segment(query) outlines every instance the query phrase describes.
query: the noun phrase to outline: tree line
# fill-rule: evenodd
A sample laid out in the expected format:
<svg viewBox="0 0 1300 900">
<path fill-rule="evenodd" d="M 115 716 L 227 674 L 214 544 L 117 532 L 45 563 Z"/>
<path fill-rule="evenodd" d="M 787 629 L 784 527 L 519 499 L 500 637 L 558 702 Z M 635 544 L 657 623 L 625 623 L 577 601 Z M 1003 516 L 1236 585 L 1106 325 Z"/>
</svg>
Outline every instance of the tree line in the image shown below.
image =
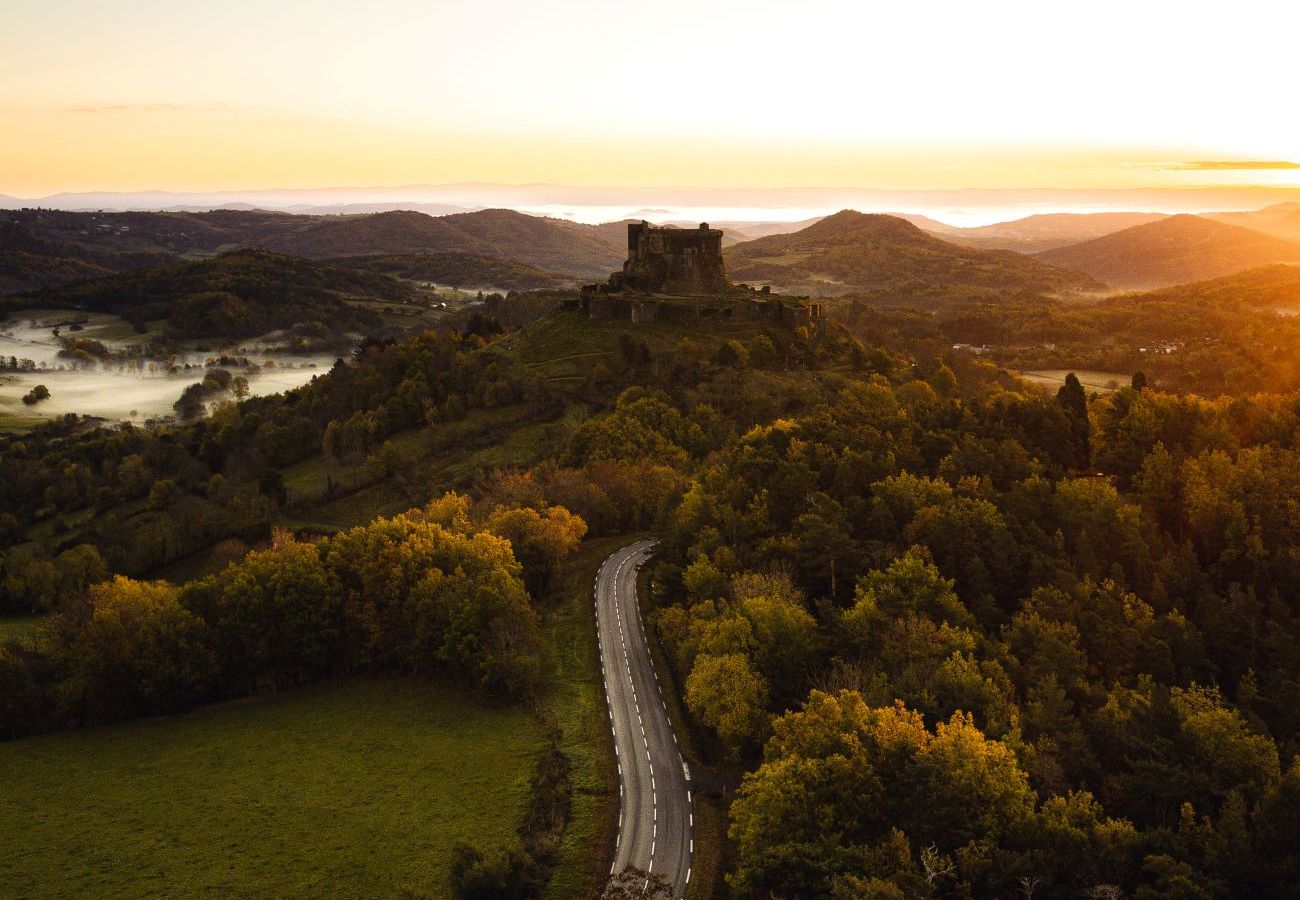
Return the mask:
<svg viewBox="0 0 1300 900">
<path fill-rule="evenodd" d="M 271 548 L 253 552 L 211 576 L 180 585 L 112 576 L 92 548 L 79 549 L 81 587 L 60 592 L 60 603 L 41 628 L 36 646 L 0 645 L 0 735 L 11 737 L 46 729 L 182 711 L 200 703 L 271 691 L 365 670 L 448 678 L 490 694 L 527 699 L 543 685 L 544 651 L 537 615 L 524 582 L 542 583 L 556 563 L 576 547 L 587 529 L 580 518 L 559 507 L 495 509 L 475 515 L 467 497 L 450 493 L 419 509 L 310 543 L 280 532 Z"/>
</svg>

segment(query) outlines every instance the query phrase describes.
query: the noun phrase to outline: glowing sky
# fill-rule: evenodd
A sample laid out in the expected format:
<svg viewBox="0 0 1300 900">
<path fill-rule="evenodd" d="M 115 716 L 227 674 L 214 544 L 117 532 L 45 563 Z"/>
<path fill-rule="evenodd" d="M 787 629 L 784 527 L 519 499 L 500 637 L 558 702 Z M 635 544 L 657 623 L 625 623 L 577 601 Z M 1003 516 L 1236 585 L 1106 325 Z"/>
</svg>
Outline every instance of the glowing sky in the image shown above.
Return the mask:
<svg viewBox="0 0 1300 900">
<path fill-rule="evenodd" d="M 1295 51 L 1300 12 L 1294 3 L 1133 0 L 1080 3 L 706 0 L 369 0 L 365 3 L 153 0 L 0 0 L 0 192 L 29 197 L 65 190 L 210 190 L 253 187 L 405 184 L 474 181 L 617 185 L 957 187 L 1100 187 L 1300 183 L 1300 121 L 1295 114 Z"/>
</svg>

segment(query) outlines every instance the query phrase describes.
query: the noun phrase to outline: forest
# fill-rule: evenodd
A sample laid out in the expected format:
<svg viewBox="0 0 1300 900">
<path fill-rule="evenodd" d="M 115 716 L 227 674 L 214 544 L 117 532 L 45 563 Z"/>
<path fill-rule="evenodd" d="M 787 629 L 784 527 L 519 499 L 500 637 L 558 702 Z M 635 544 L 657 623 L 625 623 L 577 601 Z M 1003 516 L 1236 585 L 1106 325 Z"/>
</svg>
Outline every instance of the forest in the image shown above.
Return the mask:
<svg viewBox="0 0 1300 900">
<path fill-rule="evenodd" d="M 555 568 L 586 538 L 655 531 L 660 537 L 646 618 L 679 687 L 701 762 L 737 785 L 727 811 L 727 870 L 719 897 L 1291 897 L 1300 892 L 1300 652 L 1298 531 L 1300 394 L 1242 390 L 1205 397 L 1156 389 L 1142 373 L 1115 393 L 1089 396 L 1073 376 L 1054 395 L 886 317 L 846 316 L 819 335 L 770 327 L 692 337 L 660 328 L 578 330 L 575 312 L 558 310 L 547 320 L 601 355 L 580 382 L 551 377 L 529 359 L 529 328 L 506 335 L 484 317 L 401 341 L 368 341 L 312 383 L 279 396 L 223 401 L 207 419 L 171 428 L 91 428 L 66 420 L 0 439 L 4 610 L 46 614 L 36 643 L 0 648 L 0 732 L 7 736 L 153 714 L 365 670 L 440 678 L 519 703 L 546 690 L 551 671 L 535 605 Z M 408 429 L 444 429 L 475 411 L 522 404 L 550 421 L 575 402 L 588 411 L 555 452 L 529 466 L 477 472 L 461 492 L 431 497 L 409 511 L 327 534 L 277 527 L 286 494 L 281 470 L 311 454 L 382 463 L 387 438 Z M 457 868 L 464 897 L 486 884 L 503 896 L 535 896 L 535 869 L 467 849 Z M 160 565 L 232 539 L 243 545 L 218 572 L 179 584 L 153 580 Z M 72 527 L 91 508 L 93 529 Z"/>
</svg>

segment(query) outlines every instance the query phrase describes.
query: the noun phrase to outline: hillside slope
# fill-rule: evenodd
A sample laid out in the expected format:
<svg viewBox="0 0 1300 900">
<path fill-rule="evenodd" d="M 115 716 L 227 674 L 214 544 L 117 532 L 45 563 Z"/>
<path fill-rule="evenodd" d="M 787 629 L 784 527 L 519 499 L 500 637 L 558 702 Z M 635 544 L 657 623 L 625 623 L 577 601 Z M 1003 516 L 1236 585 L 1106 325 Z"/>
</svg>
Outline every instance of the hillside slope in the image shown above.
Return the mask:
<svg viewBox="0 0 1300 900">
<path fill-rule="evenodd" d="M 1300 262 L 1300 245 L 1244 228 L 1190 215 L 1177 215 L 1072 246 L 1037 254 L 1035 259 L 1084 272 L 1117 288 L 1152 288 L 1211 279 L 1256 267 L 1277 263 Z"/>
<path fill-rule="evenodd" d="M 1118 303 L 1127 297 L 1134 303 L 1178 302 L 1203 308 L 1218 306 L 1243 306 L 1281 312 L 1300 311 L 1300 265 L 1277 264 L 1244 271 L 1210 280 L 1176 285 L 1140 293 L 1127 294 L 1112 299 Z"/>
<path fill-rule="evenodd" d="M 169 333 L 177 337 L 250 337 L 299 324 L 316 323 L 332 331 L 363 330 L 375 322 L 374 314 L 349 304 L 344 298 L 401 300 L 409 289 L 387 276 L 355 271 L 263 250 L 239 250 L 205 260 L 114 275 L 36 294 L 23 302 L 49 307 L 70 307 L 113 313 L 136 323 L 166 319 Z"/>
<path fill-rule="evenodd" d="M 329 262 L 348 268 L 380 273 L 407 280 L 430 282 L 459 288 L 508 291 L 553 289 L 573 285 L 573 280 L 568 276 L 498 257 L 450 251 L 446 252 L 340 257 Z"/>
<path fill-rule="evenodd" d="M 1004 249 L 1024 253 L 1037 253 L 1094 239 L 1139 225 L 1157 221 L 1166 217 L 1163 213 L 1132 212 L 1104 212 L 1100 213 L 1057 213 L 1033 215 L 1015 220 L 936 233 L 955 243 L 987 249 Z"/>
<path fill-rule="evenodd" d="M 626 254 L 626 228 L 588 225 L 498 209 L 436 217 L 412 211 L 326 216 L 254 211 L 91 213 L 27 210 L 0 212 L 0 226 L 15 227 L 25 242 L 39 242 L 53 257 L 93 260 L 103 269 L 122 270 L 131 256 L 142 256 L 154 264 L 168 257 L 206 256 L 237 248 L 258 247 L 315 259 L 368 255 L 404 255 L 437 252 L 457 252 L 500 258 L 578 278 L 602 277 L 620 266 Z M 50 286 L 34 277 L 14 278 L 10 290 Z M 18 241 L 0 241 L 0 264 L 10 255 L 8 245 Z M 32 263 L 22 263 L 23 269 L 35 268 Z M 17 260 L 9 267 L 20 272 Z"/>
<path fill-rule="evenodd" d="M 498 209 L 433 217 L 417 212 L 399 211 L 352 216 L 314 217 L 303 227 L 268 238 L 262 243 L 270 249 L 315 259 L 371 255 L 402 255 L 455 252 L 495 257 L 577 277 L 597 277 L 619 267 L 625 255 L 625 240 L 617 244 L 596 227 L 555 219 L 535 217 L 509 210 Z"/>
<path fill-rule="evenodd" d="M 561 219 L 532 216 L 506 209 L 490 209 L 441 217 L 440 221 L 479 242 L 488 254 L 514 260 L 543 269 L 579 276 L 603 276 L 621 267 L 627 255 L 627 227 L 608 228 L 572 222 Z"/>
<path fill-rule="evenodd" d="M 0 221 L 0 295 L 55 287 L 90 278 L 157 264 L 168 260 L 166 254 L 144 251 L 105 252 L 73 243 L 39 237 L 26 225 L 11 221 Z"/>
<path fill-rule="evenodd" d="M 1244 227 L 1287 240 L 1300 243 L 1300 202 L 1287 202 L 1272 205 L 1254 211 L 1210 213 L 1204 217 L 1224 223 Z"/>
<path fill-rule="evenodd" d="M 1092 279 L 1007 251 L 985 251 L 944 241 L 897 217 L 865 214 L 847 209 L 792 234 L 775 235 L 732 246 L 725 253 L 730 274 L 738 282 L 766 283 L 783 292 L 829 296 L 872 291 L 903 295 L 928 295 L 937 290 L 970 289 L 987 292 L 1003 291 L 1049 293 L 1100 289 Z"/>
</svg>

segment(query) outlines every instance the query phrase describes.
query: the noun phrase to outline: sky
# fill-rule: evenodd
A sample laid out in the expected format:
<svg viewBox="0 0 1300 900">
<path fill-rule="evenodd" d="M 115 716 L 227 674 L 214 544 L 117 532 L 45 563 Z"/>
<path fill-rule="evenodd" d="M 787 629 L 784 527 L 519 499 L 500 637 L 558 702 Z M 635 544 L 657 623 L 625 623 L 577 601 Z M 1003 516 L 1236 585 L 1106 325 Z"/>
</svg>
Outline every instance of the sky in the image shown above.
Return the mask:
<svg viewBox="0 0 1300 900">
<path fill-rule="evenodd" d="M 1300 7 L 1277 0 L 1218 3 L 1152 0 L 933 2 L 717 0 L 370 0 L 365 2 L 0 0 L 0 193 L 31 198 L 63 191 L 189 190 L 488 182 L 636 186 L 950 188 L 1087 188 L 1300 185 L 1300 128 L 1295 115 L 1295 46 Z"/>
</svg>

